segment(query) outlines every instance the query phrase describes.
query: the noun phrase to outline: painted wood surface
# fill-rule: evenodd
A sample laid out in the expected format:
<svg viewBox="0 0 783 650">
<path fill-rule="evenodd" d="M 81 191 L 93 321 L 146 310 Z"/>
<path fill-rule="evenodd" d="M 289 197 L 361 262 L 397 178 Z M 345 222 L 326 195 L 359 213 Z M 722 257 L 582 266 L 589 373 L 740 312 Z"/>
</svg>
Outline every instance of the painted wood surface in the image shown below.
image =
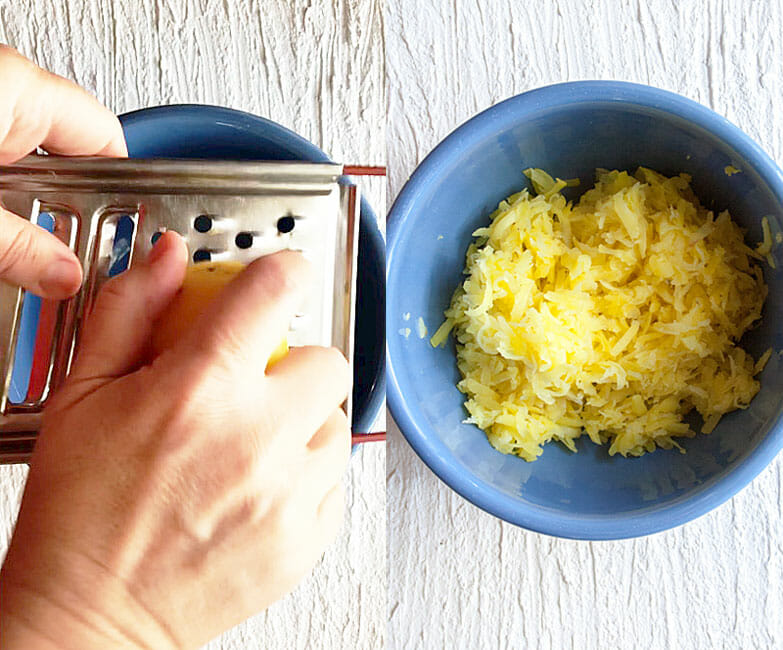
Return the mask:
<svg viewBox="0 0 783 650">
<path fill-rule="evenodd" d="M 711 514 L 670 532 L 632 541 L 589 543 L 560 540 L 525 532 L 485 514 L 452 492 L 427 469 L 396 431 L 388 445 L 389 649 L 608 649 L 783 649 L 783 458 L 778 458 L 750 487 Z M 783 162 L 783 15 L 780 2 L 673 0 L 540 0 L 521 2 L 510 0 L 387 0 L 386 29 L 389 122 L 387 137 L 390 168 L 389 196 L 394 198 L 418 162 L 450 131 L 480 110 L 519 92 L 559 81 L 602 78 L 647 83 L 681 93 L 716 110 L 741 127 L 779 162 Z"/>
<path fill-rule="evenodd" d="M 79 82 L 117 113 L 153 105 L 189 102 L 217 104 L 247 111 L 275 120 L 321 146 L 333 159 L 349 163 L 384 164 L 385 116 L 382 0 L 326 0 L 313 2 L 278 0 L 143 0 L 128 2 L 117 0 L 0 0 L 0 41 L 11 44 L 40 65 Z M 383 444 L 369 444 L 354 456 L 347 477 L 347 516 L 343 533 L 314 572 L 291 596 L 207 645 L 211 650 L 383 648 L 385 629 L 385 492 Z M 18 509 L 27 468 L 16 466 L 0 468 L 0 557 L 4 556 Z M 380 178 L 362 184 L 378 214 L 385 215 L 385 184 Z"/>
</svg>

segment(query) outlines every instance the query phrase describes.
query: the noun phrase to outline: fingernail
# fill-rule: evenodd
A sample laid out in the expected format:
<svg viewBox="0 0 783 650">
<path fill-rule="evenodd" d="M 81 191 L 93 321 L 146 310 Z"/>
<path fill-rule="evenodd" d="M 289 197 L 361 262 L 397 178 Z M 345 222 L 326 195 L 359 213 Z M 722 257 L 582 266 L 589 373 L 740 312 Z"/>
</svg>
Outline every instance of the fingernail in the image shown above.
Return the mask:
<svg viewBox="0 0 783 650">
<path fill-rule="evenodd" d="M 61 259 L 52 263 L 47 269 L 39 284 L 41 288 L 46 294 L 57 297 L 62 296 L 64 297 L 73 294 L 79 287 L 81 280 L 81 274 L 77 264 L 73 260 Z"/>
</svg>

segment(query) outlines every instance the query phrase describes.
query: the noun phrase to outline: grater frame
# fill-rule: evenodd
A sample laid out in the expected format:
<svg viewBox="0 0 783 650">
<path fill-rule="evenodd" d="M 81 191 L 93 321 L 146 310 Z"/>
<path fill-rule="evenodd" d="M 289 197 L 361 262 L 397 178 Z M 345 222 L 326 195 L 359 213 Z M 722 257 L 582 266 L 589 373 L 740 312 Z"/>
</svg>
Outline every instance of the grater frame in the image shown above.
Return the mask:
<svg viewBox="0 0 783 650">
<path fill-rule="evenodd" d="M 75 252 L 84 269 L 84 285 L 74 297 L 56 305 L 51 349 L 40 395 L 27 395 L 21 404 L 9 400 L 25 294 L 22 290 L 0 282 L 0 463 L 26 462 L 31 454 L 47 398 L 65 379 L 74 357 L 82 324 L 100 287 L 109 279 L 120 220 L 129 218 L 133 228 L 128 247 L 129 266 L 149 253 L 155 233 L 170 229 L 178 231 L 186 241 L 190 259 L 208 253 L 212 261 L 235 260 L 245 262 L 282 249 L 298 250 L 315 265 L 321 284 L 309 295 L 304 308 L 294 317 L 288 337 L 292 345 L 333 345 L 343 351 L 352 369 L 360 198 L 357 186 L 346 182 L 342 174 L 351 169 L 335 163 L 283 162 L 250 162 L 180 159 L 130 159 L 87 157 L 29 156 L 12 165 L 0 166 L 0 205 L 36 223 L 46 214 L 53 218 L 55 234 Z M 196 217 L 207 217 L 211 225 L 205 233 L 195 229 Z M 251 236 L 250 248 L 240 248 L 235 232 Z M 280 222 L 285 216 L 294 229 L 281 232 Z M 349 397 L 345 407 L 350 419 L 352 405 Z"/>
</svg>

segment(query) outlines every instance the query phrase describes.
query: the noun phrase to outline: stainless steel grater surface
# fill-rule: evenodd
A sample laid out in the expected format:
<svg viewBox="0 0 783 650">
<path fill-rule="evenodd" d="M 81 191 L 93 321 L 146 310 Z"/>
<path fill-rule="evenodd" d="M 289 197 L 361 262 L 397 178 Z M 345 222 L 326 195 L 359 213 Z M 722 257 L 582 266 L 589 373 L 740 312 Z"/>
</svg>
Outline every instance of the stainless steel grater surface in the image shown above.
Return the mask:
<svg viewBox="0 0 783 650">
<path fill-rule="evenodd" d="M 288 338 L 290 345 L 333 345 L 341 349 L 353 366 L 353 333 L 360 196 L 355 186 L 339 182 L 345 168 L 339 164 L 292 162 L 249 162 L 154 159 L 65 158 L 50 156 L 30 156 L 12 165 L 0 167 L 0 202 L 5 208 L 36 223 L 53 220 L 55 234 L 77 254 L 84 268 L 84 282 L 79 294 L 70 300 L 48 307 L 51 313 L 51 344 L 41 346 L 41 331 L 36 344 L 38 387 L 31 386 L 23 399 L 12 402 L 9 391 L 18 347 L 25 293 L 0 281 L 0 462 L 21 462 L 29 458 L 48 397 L 67 375 L 78 341 L 81 325 L 98 290 L 114 271 L 124 252 L 130 265 L 146 256 L 159 232 L 172 229 L 184 236 L 192 260 L 236 260 L 245 262 L 282 249 L 299 250 L 316 267 L 319 283 L 291 324 Z"/>
</svg>

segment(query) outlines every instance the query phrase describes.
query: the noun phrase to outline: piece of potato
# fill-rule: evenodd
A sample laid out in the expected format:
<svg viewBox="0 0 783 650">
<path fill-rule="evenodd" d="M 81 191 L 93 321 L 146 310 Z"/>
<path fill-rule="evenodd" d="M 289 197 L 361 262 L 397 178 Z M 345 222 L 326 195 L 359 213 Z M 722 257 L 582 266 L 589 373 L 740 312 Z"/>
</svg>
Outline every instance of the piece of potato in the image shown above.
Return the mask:
<svg viewBox="0 0 783 650">
<path fill-rule="evenodd" d="M 245 265 L 235 261 L 224 261 L 220 262 L 201 262 L 188 266 L 181 290 L 176 295 L 157 322 L 152 341 L 153 348 L 156 354 L 173 346 L 176 342 L 223 289 L 230 282 L 244 269 Z M 268 363 L 267 368 L 284 356 L 288 350 L 287 339 L 283 340 L 273 352 Z"/>
</svg>

